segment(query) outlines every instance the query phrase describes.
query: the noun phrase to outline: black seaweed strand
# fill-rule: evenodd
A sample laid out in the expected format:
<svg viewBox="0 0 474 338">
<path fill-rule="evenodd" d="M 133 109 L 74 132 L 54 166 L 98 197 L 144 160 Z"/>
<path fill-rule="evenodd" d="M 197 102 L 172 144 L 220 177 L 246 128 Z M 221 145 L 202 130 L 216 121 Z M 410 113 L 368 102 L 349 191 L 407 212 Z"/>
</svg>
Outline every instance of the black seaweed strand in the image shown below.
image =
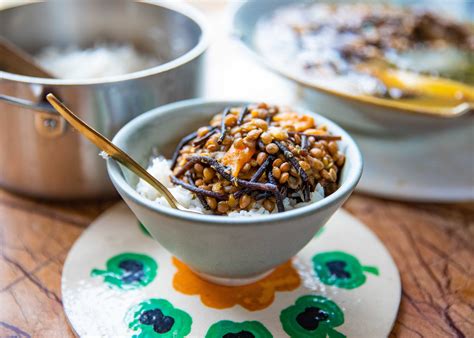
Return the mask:
<svg viewBox="0 0 474 338">
<path fill-rule="evenodd" d="M 228 196 L 227 195 L 218 193 L 211 191 L 206 190 L 187 183 L 181 180 L 174 176 L 171 176 L 170 178 L 173 184 L 179 185 L 186 189 L 198 194 L 198 193 L 203 195 L 215 198 L 219 200 L 227 200 Z"/>
<path fill-rule="evenodd" d="M 222 118 L 221 125 L 220 135 L 217 141 L 218 144 L 222 144 L 226 134 L 226 130 L 225 119 L 229 112 L 230 112 L 230 108 L 228 107 L 226 107 L 222 114 Z"/>
<path fill-rule="evenodd" d="M 259 193 L 255 195 L 255 200 L 258 201 L 266 199 L 272 196 L 275 196 L 272 193 L 268 192 L 259 192 Z"/>
<path fill-rule="evenodd" d="M 301 149 L 303 150 L 307 150 L 308 144 L 308 136 L 304 134 L 302 135 L 301 136 Z"/>
<path fill-rule="evenodd" d="M 245 117 L 248 113 L 249 111 L 248 106 L 243 106 L 241 110 L 238 117 L 237 124 L 237 125 L 241 125 L 242 124 Z"/>
<path fill-rule="evenodd" d="M 189 157 L 189 161 L 195 163 L 199 162 L 199 163 L 208 165 L 212 168 L 225 179 L 229 181 L 238 186 L 255 190 L 270 191 L 274 193 L 277 192 L 279 193 L 278 188 L 275 184 L 255 182 L 245 180 L 232 176 L 229 169 L 221 164 L 213 158 L 206 156 L 193 155 Z"/>
<path fill-rule="evenodd" d="M 199 200 L 204 208 L 207 210 L 211 210 L 203 194 L 201 193 L 196 192 L 196 195 Z M 190 185 L 195 187 L 198 188 L 196 185 L 192 174 L 188 171 L 185 176 L 187 178 Z"/>
<path fill-rule="evenodd" d="M 194 132 L 189 134 L 183 138 L 181 140 L 178 144 L 174 152 L 171 160 L 171 164 L 170 167 L 172 171 L 176 165 L 177 160 L 180 154 L 180 150 L 188 143 L 192 140 L 197 137 L 197 131 Z"/>
<path fill-rule="evenodd" d="M 295 168 L 297 172 L 300 176 L 303 182 L 303 198 L 305 202 L 311 201 L 310 200 L 310 184 L 309 179 L 306 173 L 301 167 L 291 151 L 282 143 L 278 141 L 273 141 L 279 148 L 286 160 Z"/>
<path fill-rule="evenodd" d="M 282 196 L 278 188 L 276 192 L 274 192 L 274 195 L 276 199 L 276 203 L 278 212 L 284 212 L 285 210 Z M 275 185 L 276 187 L 277 183 L 277 182 L 274 176 L 273 177 L 272 169 L 271 167 L 267 167 L 267 176 L 270 183 Z"/>
<path fill-rule="evenodd" d="M 218 127 L 212 127 L 206 134 L 201 137 L 194 140 L 192 144 L 194 145 L 192 146 L 200 146 L 206 143 L 209 138 L 218 131 L 217 128 Z"/>
<path fill-rule="evenodd" d="M 258 181 L 266 170 L 269 165 L 275 160 L 274 156 L 271 155 L 267 157 L 267 158 L 257 170 L 252 177 L 251 176 L 250 182 L 258 182 Z M 233 195 L 236 199 L 240 198 L 242 195 L 251 192 L 247 189 L 243 189 L 238 191 Z"/>
</svg>

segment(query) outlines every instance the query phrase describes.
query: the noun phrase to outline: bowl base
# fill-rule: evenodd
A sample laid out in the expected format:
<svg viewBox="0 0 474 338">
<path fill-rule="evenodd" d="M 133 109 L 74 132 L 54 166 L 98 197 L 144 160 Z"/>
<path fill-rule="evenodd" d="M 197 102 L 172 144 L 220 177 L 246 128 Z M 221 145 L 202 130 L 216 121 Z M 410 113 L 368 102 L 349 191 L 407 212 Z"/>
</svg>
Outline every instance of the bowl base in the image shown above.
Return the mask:
<svg viewBox="0 0 474 338">
<path fill-rule="evenodd" d="M 193 269 L 191 269 L 196 275 L 205 280 L 212 283 L 225 286 L 239 286 L 251 284 L 256 282 L 266 277 L 272 273 L 275 269 L 272 269 L 261 274 L 255 276 L 244 278 L 230 278 L 218 277 L 199 272 Z"/>
</svg>

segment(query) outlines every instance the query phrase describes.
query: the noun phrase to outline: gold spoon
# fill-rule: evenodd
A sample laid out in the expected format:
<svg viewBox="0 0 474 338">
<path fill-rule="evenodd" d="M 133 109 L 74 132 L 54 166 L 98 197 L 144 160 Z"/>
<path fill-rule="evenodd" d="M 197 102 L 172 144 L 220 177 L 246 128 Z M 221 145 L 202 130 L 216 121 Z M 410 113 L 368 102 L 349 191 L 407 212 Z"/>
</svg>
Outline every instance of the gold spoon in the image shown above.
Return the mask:
<svg viewBox="0 0 474 338">
<path fill-rule="evenodd" d="M 443 109 L 444 115 L 457 116 L 474 111 L 474 87 L 460 82 L 443 78 L 418 74 L 413 72 L 392 68 L 382 63 L 376 62 L 370 62 L 361 65 L 357 68 L 361 71 L 368 73 L 378 79 L 388 88 L 396 88 L 422 96 L 428 99 L 436 100 L 434 102 L 453 105 L 452 109 Z M 416 106 L 416 101 L 412 103 Z"/>
<path fill-rule="evenodd" d="M 164 196 L 171 207 L 183 211 L 201 214 L 201 212 L 188 209 L 181 205 L 164 185 L 149 173 L 126 153 L 106 138 L 83 121 L 61 102 L 54 95 L 50 93 L 46 97 L 49 102 L 63 117 L 67 121 L 84 136 L 115 160 L 123 165 L 128 169 L 144 180 Z"/>
<path fill-rule="evenodd" d="M 394 69 L 383 69 L 379 68 L 372 71 L 372 74 L 384 83 L 389 88 L 398 88 L 428 96 L 448 100 L 454 100 L 474 102 L 474 87 L 455 81 L 437 77 L 418 74 L 412 72 Z"/>
</svg>

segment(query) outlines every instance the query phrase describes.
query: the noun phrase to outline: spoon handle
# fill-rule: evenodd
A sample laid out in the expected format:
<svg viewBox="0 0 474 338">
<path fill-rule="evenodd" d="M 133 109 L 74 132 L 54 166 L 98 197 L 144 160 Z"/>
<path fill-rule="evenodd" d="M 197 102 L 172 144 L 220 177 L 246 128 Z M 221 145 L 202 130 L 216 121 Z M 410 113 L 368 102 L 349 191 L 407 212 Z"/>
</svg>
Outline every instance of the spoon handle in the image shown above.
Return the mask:
<svg viewBox="0 0 474 338">
<path fill-rule="evenodd" d="M 180 209 L 179 204 L 174 197 L 165 186 L 150 174 L 145 169 L 118 147 L 105 137 L 91 127 L 77 116 L 68 108 L 62 103 L 54 95 L 50 93 L 46 97 L 50 104 L 76 129 L 84 136 L 115 160 L 123 165 L 138 176 L 143 179 L 162 194 L 166 199 L 170 206 L 176 209 Z"/>
<path fill-rule="evenodd" d="M 46 78 L 54 78 L 51 74 L 45 70 L 29 55 L 24 51 L 16 46 L 12 43 L 4 38 L 0 36 L 0 70 L 12 73 L 29 76 L 35 77 Z"/>
</svg>

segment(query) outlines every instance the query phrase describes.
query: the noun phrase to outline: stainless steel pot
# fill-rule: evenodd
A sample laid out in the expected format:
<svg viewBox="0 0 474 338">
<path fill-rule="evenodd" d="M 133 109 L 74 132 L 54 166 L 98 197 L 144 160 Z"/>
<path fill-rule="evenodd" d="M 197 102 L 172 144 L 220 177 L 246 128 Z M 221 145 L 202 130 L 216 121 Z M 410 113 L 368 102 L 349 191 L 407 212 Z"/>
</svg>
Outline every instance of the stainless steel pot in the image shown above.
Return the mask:
<svg viewBox="0 0 474 338">
<path fill-rule="evenodd" d="M 165 4 L 126 0 L 86 0 L 68 1 L 62 0 L 27 4 L 0 11 L 0 34 L 33 54 L 45 46 L 58 46 L 77 45 L 85 47 L 91 46 L 98 41 L 132 43 L 138 48 L 157 55 L 166 62 L 156 67 L 125 75 L 96 79 L 74 80 L 45 79 L 23 76 L 0 71 L 0 185 L 10 190 L 29 195 L 53 199 L 105 198 L 116 194 L 107 176 L 103 159 L 99 157 L 97 148 L 67 126 L 65 122 L 45 101 L 45 95 L 49 92 L 55 93 L 86 121 L 106 136 L 112 137 L 118 129 L 135 116 L 162 104 L 200 95 L 203 60 L 203 54 L 207 46 L 207 35 L 203 20 L 199 14 L 187 7 L 176 7 Z"/>
</svg>

